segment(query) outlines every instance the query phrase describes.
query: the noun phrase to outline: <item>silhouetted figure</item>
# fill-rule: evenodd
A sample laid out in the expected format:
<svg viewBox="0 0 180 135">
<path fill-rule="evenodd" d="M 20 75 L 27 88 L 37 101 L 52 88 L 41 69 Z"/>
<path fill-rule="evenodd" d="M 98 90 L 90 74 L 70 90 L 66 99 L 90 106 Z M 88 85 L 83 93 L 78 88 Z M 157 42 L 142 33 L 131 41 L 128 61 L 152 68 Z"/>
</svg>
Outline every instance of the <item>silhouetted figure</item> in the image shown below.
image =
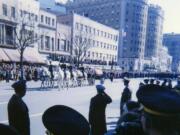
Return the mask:
<svg viewBox="0 0 180 135">
<path fill-rule="evenodd" d="M 173 87 L 172 84 L 172 80 L 170 78 L 168 81 L 168 86 L 166 86 L 170 89 L 174 88 Z"/>
<path fill-rule="evenodd" d="M 0 134 L 5 135 L 21 135 L 19 134 L 18 133 L 13 127 L 7 125 L 1 124 L 0 125 Z"/>
<path fill-rule="evenodd" d="M 144 79 L 145 86 L 146 85 L 149 83 L 149 79 Z"/>
<path fill-rule="evenodd" d="M 19 81 L 15 83 L 11 86 L 14 88 L 15 92 L 15 93 L 11 98 L 8 104 L 8 114 L 9 122 L 10 126 L 14 127 L 20 134 L 21 135 L 30 135 L 30 124 L 29 113 L 28 108 L 22 99 L 22 97 L 24 97 L 26 93 L 26 82 L 24 81 Z"/>
<path fill-rule="evenodd" d="M 156 85 L 160 85 L 160 81 L 158 80 L 156 80 Z"/>
<path fill-rule="evenodd" d="M 164 79 L 164 80 L 161 86 L 166 87 L 167 79 Z"/>
<path fill-rule="evenodd" d="M 123 108 L 124 104 L 131 100 L 131 96 L 132 94 L 130 89 L 129 88 L 129 81 L 126 77 L 124 80 L 124 83 L 125 87 L 122 93 L 120 104 L 120 111 L 122 115 L 123 111 Z"/>
<path fill-rule="evenodd" d="M 106 121 L 106 117 L 105 112 L 107 104 L 111 103 L 112 101 L 112 99 L 104 92 L 105 88 L 105 87 L 101 85 L 97 85 L 96 87 L 97 91 L 98 94 L 96 96 L 92 98 L 90 103 L 89 118 L 89 122 L 91 126 L 91 132 L 92 134 L 90 135 L 103 135 L 107 132 Z"/>
<path fill-rule="evenodd" d="M 53 72 L 53 67 L 50 61 L 49 71 L 51 76 L 51 80 L 53 80 L 54 77 Z"/>
<path fill-rule="evenodd" d="M 69 107 L 61 105 L 56 105 L 47 109 L 44 113 L 42 119 L 43 123 L 47 130 L 47 135 L 89 135 L 90 131 L 90 126 L 88 122 L 80 113 L 73 109 Z"/>
</svg>

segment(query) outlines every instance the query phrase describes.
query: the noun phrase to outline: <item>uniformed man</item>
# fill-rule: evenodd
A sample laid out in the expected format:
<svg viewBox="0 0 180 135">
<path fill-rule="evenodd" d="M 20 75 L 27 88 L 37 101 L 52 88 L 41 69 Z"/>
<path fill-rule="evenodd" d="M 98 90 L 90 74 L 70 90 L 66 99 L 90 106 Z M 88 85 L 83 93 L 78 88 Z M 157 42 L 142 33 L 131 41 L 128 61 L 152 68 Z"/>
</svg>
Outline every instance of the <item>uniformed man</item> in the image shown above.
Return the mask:
<svg viewBox="0 0 180 135">
<path fill-rule="evenodd" d="M 30 125 L 29 112 L 28 108 L 22 99 L 22 97 L 24 97 L 26 93 L 26 81 L 22 80 L 17 82 L 16 82 L 12 85 L 13 89 L 14 87 L 15 93 L 11 98 L 9 101 L 8 106 L 8 114 L 9 122 L 10 126 L 14 127 L 20 134 L 21 135 L 30 135 Z"/>
<path fill-rule="evenodd" d="M 161 86 L 155 85 L 146 85 L 148 86 L 144 86 L 139 89 L 136 95 L 137 95 L 138 101 L 142 104 L 144 109 L 143 112 L 141 119 L 141 121 L 143 128 L 147 135 L 179 135 L 180 123 L 179 117 L 180 111 L 180 95 L 176 92 Z"/>
<path fill-rule="evenodd" d="M 124 78 L 123 82 L 124 80 L 124 85 L 125 87 L 122 93 L 120 104 L 120 111 L 122 115 L 123 111 L 123 108 L 124 104 L 125 104 L 129 101 L 131 100 L 131 96 L 132 94 L 130 89 L 129 88 L 129 79 L 128 78 Z"/>
<path fill-rule="evenodd" d="M 106 117 L 105 112 L 107 105 L 108 104 L 112 102 L 112 99 L 104 92 L 105 88 L 103 85 L 96 85 L 97 93 L 97 95 L 92 98 L 90 104 L 89 117 L 89 121 L 91 128 L 91 135 L 103 135 L 107 132 L 106 121 Z"/>
<path fill-rule="evenodd" d="M 18 133 L 13 127 L 7 125 L 1 124 L 0 125 L 0 134 L 3 135 L 21 135 L 19 134 Z"/>
<path fill-rule="evenodd" d="M 42 119 L 43 123 L 47 130 L 47 134 L 50 135 L 89 135 L 90 129 L 89 123 L 88 122 L 80 113 L 73 109 L 69 107 L 61 105 L 55 105 L 55 106 L 48 108 L 44 113 L 42 117 Z"/>
</svg>

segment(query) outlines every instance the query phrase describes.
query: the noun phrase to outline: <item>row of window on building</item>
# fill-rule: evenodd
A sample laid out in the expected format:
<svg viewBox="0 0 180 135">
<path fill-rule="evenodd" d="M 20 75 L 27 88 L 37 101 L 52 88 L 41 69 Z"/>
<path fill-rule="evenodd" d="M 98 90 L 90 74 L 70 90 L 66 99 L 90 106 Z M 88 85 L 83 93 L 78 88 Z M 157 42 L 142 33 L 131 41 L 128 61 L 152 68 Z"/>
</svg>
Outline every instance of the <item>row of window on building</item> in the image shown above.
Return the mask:
<svg viewBox="0 0 180 135">
<path fill-rule="evenodd" d="M 116 35 L 111 34 L 107 32 L 101 31 L 95 28 L 90 27 L 81 23 L 76 23 L 76 27 L 75 25 L 76 29 L 77 30 L 84 31 L 88 33 L 93 34 L 96 36 L 100 36 L 103 37 L 116 41 L 118 41 L 118 36 Z"/>
<path fill-rule="evenodd" d="M 44 23 L 50 26 L 53 26 L 54 27 L 56 23 L 54 18 L 46 17 L 48 16 L 41 15 L 41 23 Z"/>
<path fill-rule="evenodd" d="M 11 17 L 14 18 L 16 17 L 16 11 L 15 7 L 11 6 L 13 7 L 10 7 L 10 10 L 9 10 L 8 9 L 8 8 L 7 4 L 4 4 L 3 2 L 2 7 L 2 11 L 4 16 L 9 16 L 7 15 L 10 14 Z M 8 12 L 9 11 L 11 11 L 9 13 Z"/>
</svg>

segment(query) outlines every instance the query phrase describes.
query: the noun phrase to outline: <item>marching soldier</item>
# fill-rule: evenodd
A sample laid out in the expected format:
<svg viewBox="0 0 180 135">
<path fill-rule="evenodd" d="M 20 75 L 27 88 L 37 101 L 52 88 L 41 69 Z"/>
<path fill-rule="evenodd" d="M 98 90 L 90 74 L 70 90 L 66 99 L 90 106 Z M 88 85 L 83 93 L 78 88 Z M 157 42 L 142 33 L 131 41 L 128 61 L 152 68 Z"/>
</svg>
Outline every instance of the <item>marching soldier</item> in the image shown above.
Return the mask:
<svg viewBox="0 0 180 135">
<path fill-rule="evenodd" d="M 44 113 L 42 117 L 42 119 L 43 123 L 47 130 L 47 135 L 89 135 L 90 129 L 89 123 L 88 122 L 80 113 L 73 109 L 66 106 L 60 105 L 55 105 L 55 106 L 48 108 Z"/>
</svg>

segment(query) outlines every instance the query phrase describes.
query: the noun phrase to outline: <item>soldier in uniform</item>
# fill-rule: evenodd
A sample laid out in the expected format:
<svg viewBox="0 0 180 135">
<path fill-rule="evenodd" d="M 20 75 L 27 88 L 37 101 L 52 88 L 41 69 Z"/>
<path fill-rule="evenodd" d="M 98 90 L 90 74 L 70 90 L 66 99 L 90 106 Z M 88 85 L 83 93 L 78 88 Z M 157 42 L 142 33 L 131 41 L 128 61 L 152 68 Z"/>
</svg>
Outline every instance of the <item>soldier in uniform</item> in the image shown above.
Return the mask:
<svg viewBox="0 0 180 135">
<path fill-rule="evenodd" d="M 123 111 L 123 108 L 124 104 L 125 104 L 129 101 L 131 100 L 131 96 L 132 94 L 130 89 L 129 88 L 129 80 L 126 78 L 124 78 L 124 83 L 125 87 L 122 93 L 120 104 L 120 111 L 122 115 Z"/>
<path fill-rule="evenodd" d="M 156 85 L 148 85 L 140 88 L 136 94 L 139 102 L 143 105 L 143 113 L 141 117 L 141 121 L 144 132 L 148 135 L 179 135 L 180 133 L 179 131 L 180 127 L 179 112 L 180 114 L 180 96 L 177 92 L 170 90 L 172 89 L 164 90 L 168 88 Z"/>
<path fill-rule="evenodd" d="M 19 134 L 18 133 L 13 127 L 7 125 L 1 124 L 0 125 L 0 134 L 3 135 L 21 135 Z"/>
<path fill-rule="evenodd" d="M 28 108 L 22 99 L 22 97 L 24 97 L 26 93 L 26 81 L 22 80 L 17 82 L 16 82 L 12 85 L 13 89 L 14 87 L 15 93 L 11 98 L 9 101 L 8 106 L 8 114 L 9 122 L 10 126 L 14 127 L 20 134 L 21 135 L 30 135 L 30 125 L 29 112 Z"/>
<path fill-rule="evenodd" d="M 91 134 L 94 135 L 103 135 L 107 132 L 106 121 L 106 117 L 105 112 L 107 105 L 108 104 L 112 102 L 112 99 L 104 92 L 105 88 L 104 86 L 100 85 L 96 85 L 97 93 L 97 95 L 91 99 L 90 105 L 89 116 L 89 122 L 91 126 Z"/>
<path fill-rule="evenodd" d="M 47 130 L 47 135 L 89 135 L 90 129 L 89 123 L 88 122 L 80 113 L 73 109 L 69 107 L 61 105 L 56 105 L 47 109 L 44 113 L 42 117 L 42 119 L 43 123 Z"/>
</svg>

